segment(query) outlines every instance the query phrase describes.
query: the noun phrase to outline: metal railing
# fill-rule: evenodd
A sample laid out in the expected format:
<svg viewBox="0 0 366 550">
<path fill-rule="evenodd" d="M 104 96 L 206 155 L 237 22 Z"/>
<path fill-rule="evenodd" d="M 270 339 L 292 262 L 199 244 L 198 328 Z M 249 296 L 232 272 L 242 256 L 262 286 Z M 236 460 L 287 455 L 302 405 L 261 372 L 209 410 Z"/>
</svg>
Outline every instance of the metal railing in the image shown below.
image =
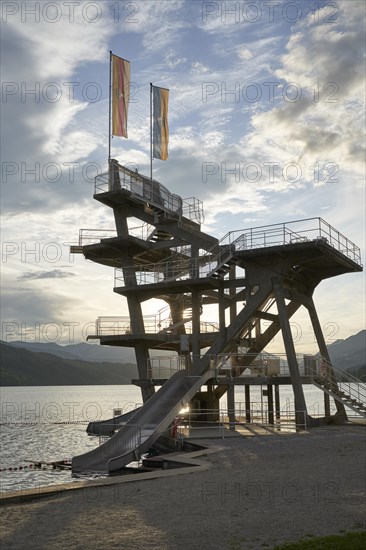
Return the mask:
<svg viewBox="0 0 366 550">
<path fill-rule="evenodd" d="M 136 281 L 138 285 L 155 284 L 161 282 L 165 282 L 188 279 L 196 279 L 210 276 L 219 266 L 223 264 L 231 258 L 235 252 L 245 249 L 245 239 L 241 234 L 233 243 L 223 246 L 216 245 L 212 250 L 197 258 L 191 258 L 187 257 L 183 258 L 155 263 L 133 266 L 136 271 Z M 124 286 L 124 276 L 122 268 L 115 268 L 115 287 Z"/>
<path fill-rule="evenodd" d="M 245 236 L 247 249 L 264 248 L 274 246 L 279 246 L 310 241 L 317 241 L 321 239 L 332 247 L 357 263 L 361 266 L 361 261 L 360 248 L 320 217 L 316 217 L 277 224 L 238 230 L 230 232 L 223 237 L 220 241 L 229 243 L 235 240 L 239 234 Z"/>
<path fill-rule="evenodd" d="M 125 334 L 130 334 L 131 332 L 130 317 L 126 316 L 99 316 L 96 321 L 95 336 L 115 336 Z"/>
<path fill-rule="evenodd" d="M 331 373 L 331 366 L 325 358 L 319 358 L 318 361 L 319 367 L 317 372 L 310 371 L 309 376 L 310 380 L 314 383 L 317 383 L 334 393 L 346 404 L 346 402 L 349 398 L 353 404 L 363 405 L 366 413 L 366 384 L 350 374 L 334 367 L 332 367 L 334 375 L 333 377 Z"/>
<path fill-rule="evenodd" d="M 260 407 L 261 403 L 258 403 L 248 409 L 236 406 L 233 411 L 227 408 L 213 409 L 190 409 L 186 412 L 180 415 L 181 419 L 179 428 L 181 435 L 189 435 L 184 433 L 186 428 L 196 430 L 219 430 L 220 436 L 224 438 L 228 428 L 235 430 L 248 427 L 252 428 L 256 426 L 262 429 L 267 433 L 274 430 L 279 431 L 293 431 L 297 429 L 307 429 L 307 415 L 306 411 L 297 411 L 293 408 L 287 408 L 277 412 Z"/>
<path fill-rule="evenodd" d="M 141 426 L 136 424 L 128 424 L 128 430 L 125 430 L 125 434 L 119 441 L 119 445 L 122 450 L 126 450 L 126 453 L 132 451 L 141 444 Z M 123 428 L 125 427 L 125 423 L 118 424 L 108 423 L 110 424 L 104 423 L 99 426 L 98 430 L 98 434 L 99 446 L 106 442 L 112 436 Z"/>
<path fill-rule="evenodd" d="M 199 225 L 203 224 L 204 220 L 203 202 L 195 197 L 183 198 L 183 216 L 193 221 L 198 223 Z"/>
<path fill-rule="evenodd" d="M 176 356 L 156 356 L 148 358 L 148 377 L 151 379 L 168 379 L 176 373 L 182 370 L 188 370 L 190 362 L 190 357 L 188 356 L 174 355 Z"/>
<path fill-rule="evenodd" d="M 237 376 L 238 371 L 250 370 L 250 375 L 273 376 L 289 376 L 290 374 L 286 353 L 271 353 L 263 352 L 258 354 L 242 352 L 239 351 L 220 354 L 212 357 L 211 360 L 215 368 L 217 377 L 232 377 Z M 318 358 L 304 354 L 296 354 L 296 359 L 299 370 L 301 376 L 306 376 L 309 368 L 309 360 L 318 365 L 320 362 Z M 320 367 L 316 366 L 315 371 Z"/>
<path fill-rule="evenodd" d="M 191 334 L 193 330 L 192 324 L 190 316 L 185 316 L 179 321 L 173 324 L 169 304 L 160 309 L 156 314 L 144 315 L 143 319 L 144 323 L 144 333 L 157 334 L 161 333 L 174 334 L 177 328 L 185 324 L 185 330 L 186 334 Z M 99 316 L 96 321 L 96 330 L 95 335 L 100 336 L 114 336 L 133 333 L 129 316 Z M 219 332 L 219 327 L 218 322 L 200 321 L 200 331 L 202 334 L 215 332 Z M 183 308 L 188 310 L 191 308 L 184 308 L 184 296 L 183 298 Z"/>
<path fill-rule="evenodd" d="M 117 229 L 94 229 L 83 228 L 79 230 L 79 246 L 81 246 L 89 244 L 98 243 L 104 239 L 115 238 L 118 236 Z M 139 226 L 133 226 L 129 228 L 129 235 L 143 240 L 147 241 L 153 232 L 154 232 L 155 228 L 152 224 L 145 223 Z"/>
<path fill-rule="evenodd" d="M 104 239 L 117 237 L 117 229 L 79 229 L 79 246 L 90 244 L 97 243 Z"/>
<path fill-rule="evenodd" d="M 144 285 L 179 280 L 201 278 L 211 276 L 219 267 L 227 262 L 239 251 L 286 245 L 292 245 L 296 243 L 312 242 L 328 244 L 361 266 L 360 248 L 321 218 L 310 218 L 304 220 L 300 220 L 278 224 L 233 231 L 228 233 L 207 253 L 196 258 L 186 258 L 142 265 L 132 266 L 136 271 L 137 285 Z M 123 270 L 118 267 L 115 271 L 115 287 L 124 286 Z"/>
<path fill-rule="evenodd" d="M 193 197 L 187 199 L 183 199 L 178 195 L 172 193 L 162 184 L 126 167 L 122 166 L 117 163 L 111 163 L 111 171 L 97 175 L 95 179 L 95 184 L 94 195 L 122 190 L 127 190 L 133 195 L 147 204 L 168 212 L 176 214 L 180 217 L 184 216 L 191 220 L 199 224 L 203 222 L 203 206 L 201 201 Z"/>
<path fill-rule="evenodd" d="M 152 225 L 147 223 L 141 224 L 143 225 L 129 227 L 129 235 L 140 239 L 145 241 L 150 239 L 149 238 L 153 233 L 156 227 Z"/>
<path fill-rule="evenodd" d="M 242 375 L 241 373 L 248 369 L 248 376 L 289 376 L 289 371 L 286 354 L 254 353 L 239 353 L 234 352 L 210 356 L 210 368 L 213 374 L 213 378 L 219 379 L 227 377 L 231 378 Z M 191 354 L 188 355 L 177 355 L 155 356 L 148 359 L 149 368 L 148 366 L 149 377 L 154 378 L 169 378 L 179 370 L 189 370 L 196 357 L 198 361 L 207 355 L 194 356 Z M 300 375 L 304 377 L 308 375 L 309 356 L 314 362 L 320 363 L 319 358 L 301 354 L 297 354 L 297 363 L 299 367 Z"/>
</svg>

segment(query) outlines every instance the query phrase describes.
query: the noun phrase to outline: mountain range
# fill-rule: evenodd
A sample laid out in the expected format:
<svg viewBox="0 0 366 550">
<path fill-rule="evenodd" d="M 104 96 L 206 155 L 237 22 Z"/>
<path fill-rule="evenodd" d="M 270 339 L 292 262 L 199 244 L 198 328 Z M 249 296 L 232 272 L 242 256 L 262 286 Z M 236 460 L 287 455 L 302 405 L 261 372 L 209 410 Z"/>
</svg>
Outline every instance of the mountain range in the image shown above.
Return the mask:
<svg viewBox="0 0 366 550">
<path fill-rule="evenodd" d="M 83 343 L 60 345 L 56 343 L 22 342 L 24 341 L 14 341 L 10 342 L 3 342 L 13 347 L 26 349 L 33 352 L 38 352 L 47 353 L 67 359 L 97 362 L 111 362 L 115 363 L 124 362 L 135 362 L 135 354 L 133 348 L 128 348 L 109 346 L 100 346 L 99 344 Z"/>
<path fill-rule="evenodd" d="M 137 377 L 137 368 L 133 349 L 86 343 L 71 344 L 63 346 L 55 343 L 39 343 L 15 341 L 13 342 L 0 342 L 1 361 L 0 366 L 0 385 L 5 386 L 29 385 L 34 386 L 57 385 L 130 384 L 132 379 Z M 328 346 L 330 357 L 334 366 L 340 370 L 347 371 L 357 376 L 363 376 L 366 372 L 366 329 L 343 340 L 338 340 Z M 159 355 L 165 354 L 160 351 Z"/>
<path fill-rule="evenodd" d="M 32 351 L 18 346 L 0 342 L 0 386 L 47 386 L 70 385 L 114 385 L 131 384 L 131 380 L 138 377 L 136 364 L 128 363 L 104 361 L 87 361 L 71 356 L 64 357 L 46 352 Z"/>
<path fill-rule="evenodd" d="M 343 340 L 337 340 L 328 346 L 328 349 L 331 361 L 334 367 L 340 370 L 349 372 L 357 376 L 358 372 L 366 373 L 366 330 L 362 330 L 362 331 Z"/>
</svg>

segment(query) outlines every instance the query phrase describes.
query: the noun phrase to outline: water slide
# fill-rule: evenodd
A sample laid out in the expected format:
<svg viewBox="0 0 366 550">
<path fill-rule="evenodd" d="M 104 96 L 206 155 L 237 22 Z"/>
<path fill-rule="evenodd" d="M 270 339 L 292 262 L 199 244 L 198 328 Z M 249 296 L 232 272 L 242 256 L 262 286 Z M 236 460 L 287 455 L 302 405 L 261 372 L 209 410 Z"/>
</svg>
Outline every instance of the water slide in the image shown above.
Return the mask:
<svg viewBox="0 0 366 550">
<path fill-rule="evenodd" d="M 168 429 L 172 421 L 207 381 L 214 376 L 212 370 L 208 369 L 202 376 L 187 376 L 186 371 L 180 371 L 167 380 L 161 388 L 140 408 L 133 414 L 122 428 L 103 444 L 89 452 L 72 458 L 72 472 L 102 472 L 106 473 L 118 470 L 131 462 L 139 459 L 143 453 L 149 449 L 164 431 Z"/>
<path fill-rule="evenodd" d="M 112 436 L 115 432 L 118 429 L 128 421 L 141 407 L 138 407 L 126 413 L 112 417 L 112 418 L 101 421 L 91 421 L 88 425 L 86 430 L 89 435 L 99 435 Z"/>
</svg>

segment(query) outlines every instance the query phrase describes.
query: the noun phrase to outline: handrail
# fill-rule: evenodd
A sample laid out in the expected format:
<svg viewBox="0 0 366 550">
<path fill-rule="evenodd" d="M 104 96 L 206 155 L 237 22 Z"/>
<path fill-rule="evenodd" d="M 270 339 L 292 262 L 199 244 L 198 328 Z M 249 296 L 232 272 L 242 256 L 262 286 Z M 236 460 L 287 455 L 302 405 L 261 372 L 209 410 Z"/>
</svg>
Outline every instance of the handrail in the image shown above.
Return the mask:
<svg viewBox="0 0 366 550">
<path fill-rule="evenodd" d="M 256 425 L 266 429 L 297 429 L 302 428 L 306 430 L 307 426 L 307 412 L 303 410 L 297 410 L 293 407 L 282 407 L 280 411 L 275 411 L 271 412 L 268 408 L 263 407 L 263 403 L 258 403 L 257 408 L 252 403 L 250 407 L 238 408 L 237 405 L 232 409 L 227 408 L 213 409 L 192 409 L 190 407 L 179 415 L 180 420 L 179 423 L 178 431 L 182 436 L 187 430 L 194 429 L 224 429 L 225 426 L 236 429 L 236 427 L 244 428 L 250 426 Z M 270 414 L 273 414 L 273 422 L 270 422 Z"/>
<path fill-rule="evenodd" d="M 341 252 L 361 266 L 361 261 L 360 248 L 322 218 L 316 217 L 274 224 L 259 226 L 252 228 L 241 229 L 229 232 L 220 240 L 221 244 L 228 242 L 230 243 L 233 237 L 238 234 L 246 235 L 248 242 L 248 248 L 253 248 L 270 246 L 283 244 L 287 244 L 286 237 L 291 236 L 299 239 L 299 241 L 311 241 L 320 238 L 326 238 L 329 245 Z M 275 243 L 267 244 L 266 236 L 273 235 L 284 237 Z M 258 240 L 261 235 L 263 237 L 262 246 Z M 255 246 L 249 246 L 249 243 L 255 244 Z M 301 223 L 302 227 L 298 228 Z"/>
<path fill-rule="evenodd" d="M 109 238 L 113 238 L 117 237 L 117 229 L 86 229 L 84 228 L 79 230 L 79 246 L 82 246 L 86 244 L 85 241 L 94 241 L 92 243 L 99 242 L 103 239 Z"/>
<path fill-rule="evenodd" d="M 343 254 L 362 267 L 360 249 L 355 244 L 321 218 L 309 218 L 303 220 L 299 220 L 277 224 L 257 227 L 229 232 L 216 244 L 202 256 L 170 261 L 165 260 L 157 263 L 129 266 L 136 271 L 138 285 L 150 284 L 190 278 L 210 277 L 220 264 L 226 263 L 237 251 L 277 246 L 292 245 L 296 243 L 313 242 L 326 244 Z M 124 284 L 123 269 L 115 268 L 115 286 L 120 286 Z"/>
<path fill-rule="evenodd" d="M 210 356 L 210 366 L 215 378 L 223 377 L 232 377 L 238 368 L 242 370 L 248 369 L 252 371 L 257 375 L 259 373 L 265 376 L 289 376 L 287 357 L 285 353 L 278 353 L 274 354 L 265 352 L 259 353 L 248 353 L 229 352 Z M 167 355 L 163 356 L 155 356 L 148 359 L 148 369 L 150 378 L 168 378 L 178 371 L 189 369 L 193 356 L 191 355 Z M 297 361 L 302 372 L 301 376 L 306 378 L 308 367 L 308 359 L 319 359 L 305 354 L 297 354 Z M 200 359 L 207 356 L 203 354 L 196 357 Z M 241 364 L 244 357 L 246 364 Z M 164 376 L 160 375 L 164 372 Z"/>
<path fill-rule="evenodd" d="M 143 315 L 145 333 L 160 333 L 169 331 L 173 332 L 176 327 L 184 324 L 186 327 L 186 333 L 190 334 L 192 331 L 191 317 L 184 317 L 179 321 L 174 323 L 171 315 L 170 306 L 166 305 L 155 314 Z M 129 316 L 99 316 L 96 321 L 96 335 L 101 336 L 131 334 L 132 330 Z M 211 321 L 200 321 L 200 333 L 211 333 L 219 330 L 219 326 L 217 322 Z M 183 312 L 190 308 L 184 307 L 185 296 L 182 297 Z"/>
<path fill-rule="evenodd" d="M 348 373 L 332 366 L 326 358 L 323 357 L 319 359 L 320 363 L 319 373 L 315 373 L 311 372 L 310 376 L 311 380 L 322 385 L 333 393 L 336 394 L 346 394 L 345 389 L 348 393 L 347 395 L 350 399 L 354 399 L 358 403 L 366 407 L 366 384 L 361 382 L 360 380 Z M 336 386 L 338 381 L 340 387 Z"/>
<path fill-rule="evenodd" d="M 203 223 L 203 208 L 202 201 L 194 197 L 183 199 L 179 195 L 172 193 L 162 184 L 156 180 L 143 175 L 136 170 L 131 170 L 112 159 L 110 165 L 110 170 L 96 176 L 95 181 L 94 196 L 103 193 L 114 192 L 124 190 L 128 191 L 137 198 L 145 203 L 149 206 L 154 206 L 164 211 L 176 214 L 180 219 L 184 213 L 187 218 L 199 224 Z"/>
</svg>

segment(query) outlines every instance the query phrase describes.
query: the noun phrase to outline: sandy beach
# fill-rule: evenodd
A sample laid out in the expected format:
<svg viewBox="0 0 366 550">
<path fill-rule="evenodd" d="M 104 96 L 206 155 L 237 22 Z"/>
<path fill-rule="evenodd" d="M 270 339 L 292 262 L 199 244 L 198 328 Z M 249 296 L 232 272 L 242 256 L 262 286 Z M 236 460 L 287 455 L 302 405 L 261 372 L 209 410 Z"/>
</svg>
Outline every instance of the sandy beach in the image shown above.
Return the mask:
<svg viewBox="0 0 366 550">
<path fill-rule="evenodd" d="M 184 550 L 188 549 L 213 550 L 240 550 L 269 548 L 305 537 L 334 534 L 365 529 L 365 509 L 366 435 L 364 425 L 326 426 L 297 434 L 242 437 L 201 441 L 216 449 L 199 458 L 210 467 L 177 474 L 178 470 L 168 471 L 169 476 L 143 480 L 135 475 L 132 482 L 117 482 L 122 478 L 114 478 L 112 485 L 94 486 L 19 503 L 3 503 L 1 510 L 1 547 L 5 549 L 63 549 Z"/>
</svg>

